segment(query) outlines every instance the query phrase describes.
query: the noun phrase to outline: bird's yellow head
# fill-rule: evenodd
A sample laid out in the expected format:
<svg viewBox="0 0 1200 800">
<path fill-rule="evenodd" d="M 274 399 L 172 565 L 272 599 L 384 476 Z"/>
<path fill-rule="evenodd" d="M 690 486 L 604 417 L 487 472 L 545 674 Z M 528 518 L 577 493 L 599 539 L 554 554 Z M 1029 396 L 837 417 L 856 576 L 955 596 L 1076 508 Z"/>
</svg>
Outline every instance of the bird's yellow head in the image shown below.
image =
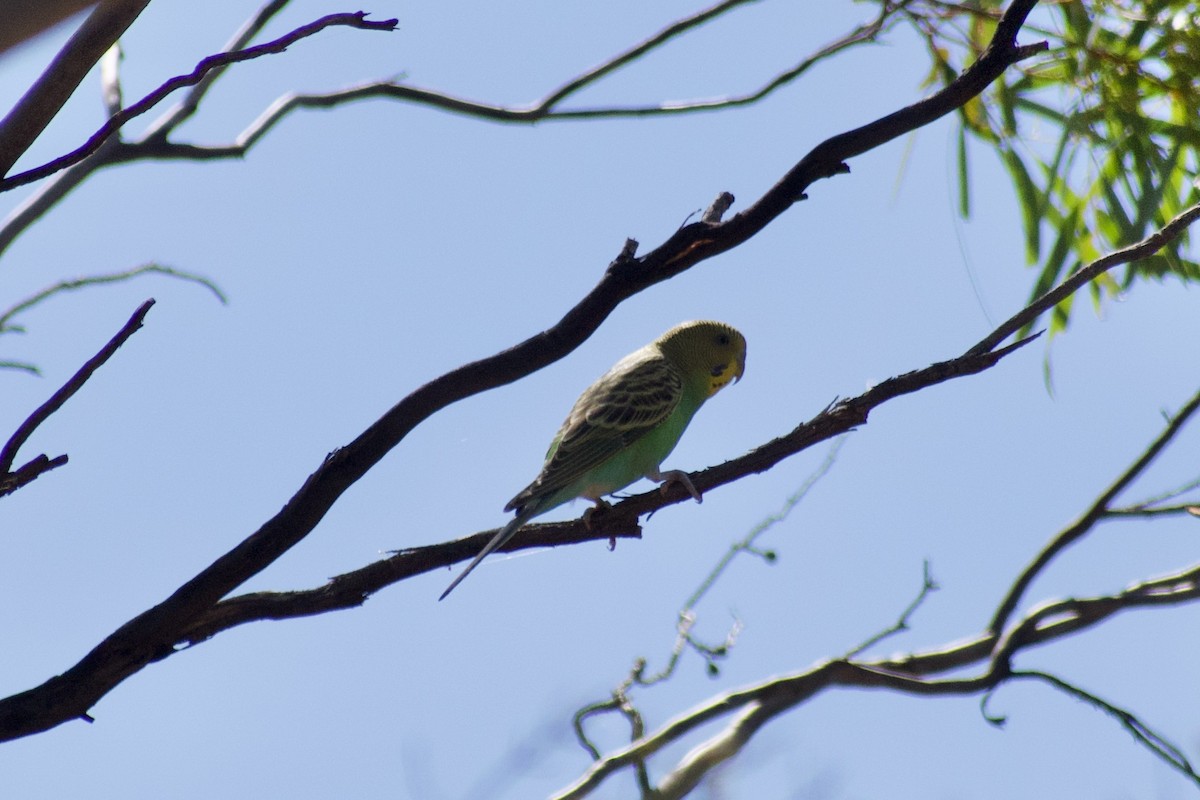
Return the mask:
<svg viewBox="0 0 1200 800">
<path fill-rule="evenodd" d="M 730 325 L 716 321 L 693 321 L 680 324 L 664 333 L 655 343 L 691 379 L 704 381 L 707 397 L 711 397 L 731 382 L 739 379 L 744 375 L 747 348 L 746 341 L 742 334 Z"/>
</svg>

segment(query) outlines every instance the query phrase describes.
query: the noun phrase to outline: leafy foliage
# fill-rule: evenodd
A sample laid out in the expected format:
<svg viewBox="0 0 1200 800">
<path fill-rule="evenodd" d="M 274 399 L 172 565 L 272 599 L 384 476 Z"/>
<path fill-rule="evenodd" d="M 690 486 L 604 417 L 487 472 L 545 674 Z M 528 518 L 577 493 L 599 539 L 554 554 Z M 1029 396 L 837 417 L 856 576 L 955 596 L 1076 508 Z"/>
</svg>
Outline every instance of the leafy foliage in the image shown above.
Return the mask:
<svg viewBox="0 0 1200 800">
<path fill-rule="evenodd" d="M 998 155 L 1009 174 L 1020 202 L 1027 259 L 1041 270 L 1031 288 L 1031 300 L 1098 255 L 1135 243 L 1200 198 L 1196 179 L 1200 155 L 1200 23 L 1194 5 L 1186 0 L 1074 0 L 1045 4 L 1025 32 L 1046 37 L 1051 47 L 1045 56 L 1014 67 L 984 95 L 961 109 L 958 149 L 960 208 L 964 216 L 970 213 L 968 139 L 983 142 Z M 994 0 L 954 3 L 925 0 L 906 5 L 907 19 L 924 39 L 933 58 L 929 84 L 944 85 L 984 51 L 1003 7 Z M 1186 236 L 1156 254 L 1129 264 L 1121 275 L 1102 275 L 1090 285 L 1094 303 L 1127 289 L 1139 279 L 1173 276 L 1186 283 L 1200 280 L 1200 265 L 1190 253 Z M 1051 312 L 1051 332 L 1064 330 L 1072 307 L 1067 300 Z"/>
</svg>

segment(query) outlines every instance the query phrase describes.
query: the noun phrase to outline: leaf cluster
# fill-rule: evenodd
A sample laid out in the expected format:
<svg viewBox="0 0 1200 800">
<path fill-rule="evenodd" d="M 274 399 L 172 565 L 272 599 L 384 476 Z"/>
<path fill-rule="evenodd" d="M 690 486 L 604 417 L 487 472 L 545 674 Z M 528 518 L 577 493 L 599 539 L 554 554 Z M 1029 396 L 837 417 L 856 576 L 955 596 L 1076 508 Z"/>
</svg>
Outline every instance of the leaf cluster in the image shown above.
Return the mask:
<svg viewBox="0 0 1200 800">
<path fill-rule="evenodd" d="M 1200 157 L 1200 29 L 1193 4 L 1184 0 L 1077 0 L 1043 4 L 1025 31 L 1044 36 L 1050 45 L 1044 54 L 1012 69 L 958 112 L 957 155 L 960 212 L 967 217 L 971 211 L 968 141 L 982 142 L 998 156 L 1011 179 L 1020 204 L 1027 262 L 1040 270 L 1030 290 L 1031 300 L 1104 252 L 1128 246 L 1200 199 L 1196 178 Z M 945 85 L 988 47 L 1001 11 L 999 2 L 944 3 L 933 1 L 908 6 L 908 20 L 924 39 L 933 60 L 929 84 Z M 1184 236 L 1160 251 L 1129 264 L 1119 274 L 1098 276 L 1089 286 L 1094 304 L 1124 291 L 1139 280 L 1172 276 L 1185 283 L 1200 281 L 1200 267 Z M 1066 329 L 1072 298 L 1065 298 L 1051 313 L 1050 332 Z"/>
</svg>

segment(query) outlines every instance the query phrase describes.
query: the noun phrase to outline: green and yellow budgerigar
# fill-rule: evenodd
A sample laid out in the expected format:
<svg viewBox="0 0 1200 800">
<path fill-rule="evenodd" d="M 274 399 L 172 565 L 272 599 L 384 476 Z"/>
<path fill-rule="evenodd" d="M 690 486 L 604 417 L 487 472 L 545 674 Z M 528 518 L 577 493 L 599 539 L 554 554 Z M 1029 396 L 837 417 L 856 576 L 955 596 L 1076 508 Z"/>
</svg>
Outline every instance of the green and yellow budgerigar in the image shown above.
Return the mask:
<svg viewBox="0 0 1200 800">
<path fill-rule="evenodd" d="M 704 402 L 745 372 L 746 340 L 734 327 L 716 321 L 692 321 L 678 325 L 644 347 L 628 355 L 582 393 L 550 445 L 541 474 L 507 504 L 504 511 L 515 511 L 517 516 L 500 530 L 440 597 L 444 599 L 486 556 L 506 543 L 525 522 L 581 495 L 600 505 L 602 496 L 613 493 L 644 477 L 666 485 L 678 480 L 699 503 L 702 498 L 684 471 L 660 471 L 660 465 L 676 445 L 693 416 Z"/>
</svg>

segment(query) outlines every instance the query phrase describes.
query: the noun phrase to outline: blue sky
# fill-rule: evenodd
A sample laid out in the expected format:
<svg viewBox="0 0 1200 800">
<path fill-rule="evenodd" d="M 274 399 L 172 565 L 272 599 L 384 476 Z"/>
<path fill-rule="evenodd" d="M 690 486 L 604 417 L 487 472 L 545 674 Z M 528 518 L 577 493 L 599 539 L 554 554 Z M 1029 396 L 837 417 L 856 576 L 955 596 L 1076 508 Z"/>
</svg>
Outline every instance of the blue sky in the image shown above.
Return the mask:
<svg viewBox="0 0 1200 800">
<path fill-rule="evenodd" d="M 66 669 L 125 620 L 156 603 L 274 514 L 324 458 L 421 383 L 549 327 L 595 283 L 628 236 L 650 250 L 723 190 L 745 207 L 819 141 L 919 98 L 926 67 L 917 41 L 902 32 L 830 63 L 752 108 L 686 117 L 508 127 L 382 100 L 292 116 L 239 162 L 136 164 L 99 173 L 29 231 L 0 259 L 0 307 L 61 278 L 123 269 L 152 260 L 212 277 L 231 298 L 224 307 L 201 287 L 154 277 L 62 297 L 26 315 L 27 336 L 0 339 L 0 357 L 38 362 L 45 378 L 0 372 L 6 429 L 12 430 L 153 295 L 148 323 L 21 452 L 70 453 L 71 463 L 4 500 L 0 523 L 4 695 L 26 689 Z M 237 629 L 134 675 L 94 707 L 95 725 L 75 723 L 0 748 L 0 773 L 11 797 L 525 798 L 547 796 L 572 782 L 589 763 L 569 732 L 572 712 L 609 694 L 638 655 L 662 665 L 680 604 L 733 541 L 782 504 L 827 455 L 819 446 L 767 472 L 654 515 L 641 539 L 492 557 L 444 603 L 435 602 L 453 572 L 431 574 L 382 591 L 359 610 Z M 471 398 L 429 419 L 345 495 L 313 534 L 243 589 L 304 589 L 402 547 L 439 542 L 503 524 L 503 504 L 536 474 L 547 443 L 578 393 L 619 358 L 683 319 L 717 318 L 738 326 L 750 341 L 746 378 L 705 406 L 665 467 L 696 470 L 737 456 L 879 380 L 959 354 L 1021 305 L 1031 282 L 1012 193 L 999 167 L 977 148 L 973 220 L 954 215 L 952 123 L 942 122 L 859 158 L 747 244 L 629 300 L 574 354 L 518 383 Z M 1132 460 L 1193 390 L 1199 323 L 1193 294 L 1170 281 L 1140 286 L 1096 312 L 1081 301 L 1069 334 L 1014 354 L 994 370 L 887 403 L 842 447 L 835 467 L 763 542 L 781 554 L 774 566 L 742 558 L 699 609 L 698 632 L 719 640 L 736 616 L 746 627 L 717 679 L 689 656 L 672 682 L 636 695 L 651 727 L 712 695 L 838 655 L 892 622 L 919 588 L 925 559 L 942 588 L 879 654 L 938 646 L 979 632 L 1018 570 Z M 1181 798 L 1191 785 L 1150 756 L 1109 718 L 1040 685 L 1004 687 L 991 704 L 1010 721 L 1002 732 L 982 721 L 977 698 L 916 699 L 886 692 L 832 691 L 766 727 L 704 797 Z M 520 6 L 381 3 L 371 16 L 400 18 L 396 34 L 333 30 L 228 72 L 183 133 L 195 142 L 225 143 L 286 90 L 320 91 L 403 72 L 412 83 L 494 103 L 523 104 L 697 6 L 673 3 L 586 6 L 543 2 Z M 580 104 L 651 102 L 746 91 L 864 17 L 867 5 L 764 3 L 741 9 L 581 95 Z M 1195 680 L 1197 607 L 1129 613 L 1092 632 L 1024 654 L 1017 665 L 1049 670 L 1130 709 L 1200 757 Z M 1063 556 L 1031 589 L 1027 602 L 1108 592 L 1195 561 L 1194 521 L 1112 523 Z M 248 12 L 242 3 L 213 2 L 204 9 L 158 0 L 125 39 L 125 98 L 135 98 L 219 48 Z M 26 167 L 76 146 L 102 119 L 93 78 L 31 150 Z M 66 36 L 62 29 L 0 61 L 0 99 L 10 106 Z M 1131 501 L 1193 479 L 1198 433 L 1188 430 L 1126 498 Z M 295 1 L 266 35 L 352 7 Z M 629 734 L 615 719 L 595 726 L 601 747 L 618 748 Z M 631 777 L 620 775 L 595 796 L 633 797 Z M 667 770 L 696 739 L 662 753 L 651 766 Z M 1044 358 L 1053 362 L 1054 394 L 1043 386 Z M 21 189 L 2 197 L 4 214 L 24 196 Z"/>
</svg>

